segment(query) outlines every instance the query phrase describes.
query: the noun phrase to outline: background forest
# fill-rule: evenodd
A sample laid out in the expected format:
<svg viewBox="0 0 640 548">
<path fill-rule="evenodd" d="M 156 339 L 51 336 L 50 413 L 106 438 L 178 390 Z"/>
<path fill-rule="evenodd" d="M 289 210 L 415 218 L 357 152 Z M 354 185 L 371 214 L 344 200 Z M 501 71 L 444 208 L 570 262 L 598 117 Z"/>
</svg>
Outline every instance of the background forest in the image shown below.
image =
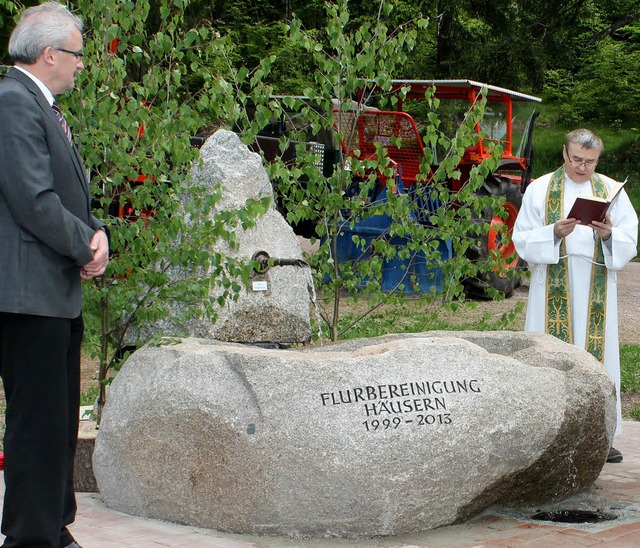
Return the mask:
<svg viewBox="0 0 640 548">
<path fill-rule="evenodd" d="M 640 3 L 636 0 L 487 0 L 480 2 L 468 0 L 396 0 L 390 28 L 394 28 L 421 15 L 429 19 L 429 26 L 420 32 L 416 46 L 395 78 L 469 78 L 543 96 L 546 103 L 559 107 L 550 122 L 572 125 L 591 121 L 622 126 L 636 122 L 638 116 L 636 107 L 640 93 Z M 281 93 L 298 93 L 310 77 L 305 57 L 288 48 L 288 42 L 279 22 L 295 14 L 310 29 L 324 29 L 324 2 L 320 0 L 275 2 L 266 0 L 249 0 L 212 2 L 205 0 L 191 3 L 192 24 L 203 18 L 215 21 L 221 32 L 228 33 L 236 46 L 236 53 L 245 65 L 254 66 L 267 54 L 276 54 L 278 59 L 273 70 L 274 83 Z M 350 0 L 349 5 L 354 25 L 376 16 L 374 2 Z"/>
</svg>

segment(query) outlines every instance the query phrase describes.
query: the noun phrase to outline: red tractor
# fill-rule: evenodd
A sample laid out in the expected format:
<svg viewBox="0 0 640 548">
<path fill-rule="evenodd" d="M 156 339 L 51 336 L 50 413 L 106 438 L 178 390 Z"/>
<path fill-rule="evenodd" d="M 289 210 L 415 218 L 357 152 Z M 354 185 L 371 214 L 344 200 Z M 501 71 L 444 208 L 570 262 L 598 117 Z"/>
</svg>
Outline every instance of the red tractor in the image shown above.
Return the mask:
<svg viewBox="0 0 640 548">
<path fill-rule="evenodd" d="M 447 180 L 448 189 L 456 193 L 468 182 L 472 168 L 491 156 L 491 144 L 499 145 L 502 151 L 499 166 L 484 182 L 479 194 L 505 197 L 504 212 L 499 215 L 488 207 L 480 214 L 481 220 L 491 225 L 486 237 L 476 238 L 476 245 L 467 252 L 471 260 L 481 262 L 498 253 L 504 260 L 502 268 L 464 281 L 467 294 L 472 297 L 487 298 L 486 287 L 490 286 L 507 296 L 511 295 L 518 282 L 516 276 L 505 276 L 502 272 L 517 268 L 519 261 L 509 237 L 521 204 L 523 192 L 531 179 L 533 152 L 532 142 L 534 122 L 538 114 L 535 107 L 541 98 L 470 80 L 392 80 L 392 90 L 384 92 L 375 86 L 365 88 L 357 99 L 359 105 L 366 104 L 364 109 L 336 111 L 340 133 L 345 137 L 337 147 L 329 138 L 326 143 L 309 142 L 322 159 L 324 176 L 330 175 L 335 165 L 338 151 L 365 161 L 376 156 L 376 146 L 384 147 L 404 189 L 412 190 L 416 185 L 429 184 L 429 176 L 419 176 L 421 162 L 425 155 L 425 142 L 420 130 L 427 123 L 426 93 L 440 101 L 438 112 L 441 122 L 438 130 L 450 138 L 454 136 L 465 115 L 481 95 L 486 98 L 483 119 L 474 127 L 477 138 L 474 145 L 467 147 L 459 164 L 460 178 Z M 278 120 L 266 128 L 266 132 L 258 138 L 254 149 L 262 150 L 267 160 L 278 154 L 286 160 L 294 160 L 294 143 L 283 154 L 278 147 L 278 136 L 286 132 L 286 123 Z M 371 225 L 359 227 L 357 223 L 355 227 L 345 228 L 344 248 L 338 250 L 340 260 L 359 260 L 351 249 L 351 232 L 357 233 L 362 227 L 362 234 L 372 231 Z M 431 171 L 435 171 L 445 150 L 432 149 Z M 392 111 L 381 105 L 380 98 L 388 98 L 393 95 L 397 98 Z M 431 289 L 428 283 L 417 288 L 405 284 L 406 291 Z M 395 279 L 385 281 L 383 272 L 383 289 L 394 287 Z M 300 234 L 309 236 L 309 225 L 297 227 Z M 443 259 L 451 250 L 450 244 L 442 246 Z M 380 186 L 384 187 L 387 181 L 379 175 Z M 402 270 L 412 269 L 412 265 L 401 265 Z M 388 269 L 388 276 L 396 275 Z"/>
</svg>

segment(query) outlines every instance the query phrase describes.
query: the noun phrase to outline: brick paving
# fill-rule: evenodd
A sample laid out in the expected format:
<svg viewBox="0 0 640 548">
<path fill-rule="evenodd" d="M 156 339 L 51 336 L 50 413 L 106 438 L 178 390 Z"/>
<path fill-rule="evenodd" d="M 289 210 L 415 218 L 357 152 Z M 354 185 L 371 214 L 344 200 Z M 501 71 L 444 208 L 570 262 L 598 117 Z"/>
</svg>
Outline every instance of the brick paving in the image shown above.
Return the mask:
<svg viewBox="0 0 640 548">
<path fill-rule="evenodd" d="M 518 517 L 496 509 L 492 509 L 463 524 L 407 535 L 366 540 L 325 539 L 313 540 L 295 540 L 278 537 L 263 537 L 228 534 L 131 516 L 106 508 L 96 493 L 78 493 L 78 519 L 69 529 L 84 548 L 107 548 L 125 547 L 148 548 L 157 547 L 216 548 L 367 548 L 371 547 L 394 548 L 468 548 L 491 547 L 566 548 L 591 546 L 623 548 L 640 547 L 640 422 L 624 422 L 622 435 L 616 438 L 614 445 L 623 452 L 623 463 L 606 464 L 588 495 L 606 506 L 620 509 L 619 519 L 597 524 L 557 524 L 528 520 L 529 516 Z"/>
</svg>

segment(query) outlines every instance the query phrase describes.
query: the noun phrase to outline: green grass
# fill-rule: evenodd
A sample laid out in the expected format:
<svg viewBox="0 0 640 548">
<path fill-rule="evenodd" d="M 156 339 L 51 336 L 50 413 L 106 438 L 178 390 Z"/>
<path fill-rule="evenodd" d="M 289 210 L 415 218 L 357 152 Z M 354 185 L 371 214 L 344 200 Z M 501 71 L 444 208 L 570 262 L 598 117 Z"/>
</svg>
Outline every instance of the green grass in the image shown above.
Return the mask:
<svg viewBox="0 0 640 548">
<path fill-rule="evenodd" d="M 522 328 L 524 313 L 524 302 L 518 302 L 508 312 L 495 315 L 478 311 L 478 302 L 470 301 L 464 304 L 454 303 L 446 307 L 430 304 L 417 300 L 390 306 L 383 307 L 371 313 L 345 332 L 341 338 L 346 339 L 375 337 L 393 333 L 417 333 L 425 331 L 442 330 L 473 330 L 477 331 L 518 329 Z M 346 313 L 340 318 L 340 331 L 352 324 L 359 315 Z"/>
<path fill-rule="evenodd" d="M 628 412 L 624 414 L 624 418 L 628 418 L 633 420 L 636 421 L 640 421 L 640 406 L 637 406 Z"/>
<path fill-rule="evenodd" d="M 81 397 L 80 404 L 82 406 L 86 406 L 93 405 L 98 397 L 99 391 L 97 386 L 90 386 L 81 393 Z"/>
<path fill-rule="evenodd" d="M 621 382 L 621 393 L 640 393 L 640 345 L 634 344 L 623 344 L 620 348 Z M 625 418 L 629 418 L 633 420 L 640 421 L 640 404 L 625 413 Z"/>
<path fill-rule="evenodd" d="M 634 344 L 622 344 L 620 348 L 621 378 L 621 392 L 640 392 L 640 345 Z"/>
</svg>

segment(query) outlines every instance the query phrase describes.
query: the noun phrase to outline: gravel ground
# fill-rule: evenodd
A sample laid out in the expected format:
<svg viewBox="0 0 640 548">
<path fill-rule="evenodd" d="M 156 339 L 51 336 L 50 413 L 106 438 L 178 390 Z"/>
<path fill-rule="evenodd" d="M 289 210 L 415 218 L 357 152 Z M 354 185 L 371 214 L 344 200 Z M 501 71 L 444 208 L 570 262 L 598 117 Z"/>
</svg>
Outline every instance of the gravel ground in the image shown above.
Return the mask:
<svg viewBox="0 0 640 548">
<path fill-rule="evenodd" d="M 623 343 L 636 344 L 640 343 L 640 262 L 634 262 L 628 264 L 623 270 L 618 273 L 618 293 L 620 342 Z"/>
</svg>

